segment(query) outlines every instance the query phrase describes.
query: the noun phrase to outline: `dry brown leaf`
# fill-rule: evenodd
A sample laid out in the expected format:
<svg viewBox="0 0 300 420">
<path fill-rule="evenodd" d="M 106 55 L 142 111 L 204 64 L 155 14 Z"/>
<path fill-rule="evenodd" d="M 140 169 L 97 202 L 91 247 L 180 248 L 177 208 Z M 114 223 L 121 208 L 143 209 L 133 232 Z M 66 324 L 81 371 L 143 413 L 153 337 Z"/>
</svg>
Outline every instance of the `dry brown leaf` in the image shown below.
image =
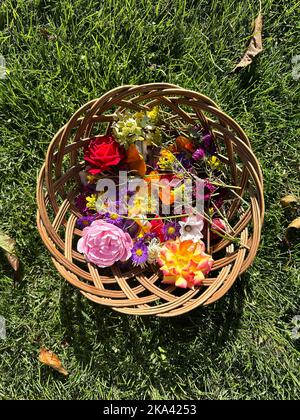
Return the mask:
<svg viewBox="0 0 300 420">
<path fill-rule="evenodd" d="M 20 263 L 18 257 L 14 254 L 9 253 L 5 253 L 7 259 L 9 263 L 16 273 L 17 272 L 19 271 Z"/>
<path fill-rule="evenodd" d="M 300 237 L 300 217 L 297 218 L 291 222 L 287 228 L 286 233 L 286 238 L 288 242 L 299 241 Z"/>
<path fill-rule="evenodd" d="M 255 18 L 254 25 L 254 30 L 248 47 L 242 59 L 241 60 L 234 69 L 233 72 L 237 72 L 243 68 L 244 68 L 251 64 L 253 60 L 257 55 L 263 51 L 262 38 L 262 29 L 263 19 L 261 14 L 260 13 L 256 19 Z"/>
<path fill-rule="evenodd" d="M 287 195 L 281 198 L 280 202 L 283 208 L 286 208 L 290 206 L 295 205 L 298 203 L 298 199 L 293 195 L 289 194 L 291 195 Z"/>
<path fill-rule="evenodd" d="M 56 355 L 51 351 L 43 347 L 40 350 L 39 357 L 39 361 L 44 364 L 48 366 L 49 366 L 65 376 L 69 375 L 68 374 L 67 370 L 62 366 L 62 362 L 60 360 L 57 355 Z"/>
<path fill-rule="evenodd" d="M 14 239 L 13 239 L 0 229 L 0 248 L 2 248 L 9 263 L 14 270 L 17 276 L 19 273 L 20 263 L 18 258 L 15 253 L 15 243 Z"/>
<path fill-rule="evenodd" d="M 57 40 L 57 36 L 55 34 L 51 34 L 47 28 L 41 28 L 40 30 L 43 37 L 50 41 L 54 41 Z"/>
</svg>

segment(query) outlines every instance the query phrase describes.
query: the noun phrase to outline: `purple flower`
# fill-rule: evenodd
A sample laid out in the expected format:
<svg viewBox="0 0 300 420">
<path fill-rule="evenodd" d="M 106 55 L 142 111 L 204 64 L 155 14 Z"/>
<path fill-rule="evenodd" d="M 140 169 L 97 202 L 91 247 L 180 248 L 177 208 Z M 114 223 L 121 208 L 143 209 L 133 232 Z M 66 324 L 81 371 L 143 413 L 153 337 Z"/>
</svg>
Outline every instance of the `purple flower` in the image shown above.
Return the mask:
<svg viewBox="0 0 300 420">
<path fill-rule="evenodd" d="M 142 266 L 146 263 L 148 256 L 148 249 L 146 245 L 143 240 L 138 240 L 135 244 L 132 249 L 132 254 L 131 258 L 133 262 L 134 265 L 138 265 Z"/>
<path fill-rule="evenodd" d="M 83 194 L 79 194 L 79 195 L 75 197 L 75 204 L 78 209 L 81 213 L 85 213 L 88 210 L 86 206 L 86 196 Z"/>
<path fill-rule="evenodd" d="M 205 156 L 205 150 L 203 148 L 199 148 L 193 153 L 192 158 L 196 161 L 203 159 Z"/>
<path fill-rule="evenodd" d="M 92 193 L 90 192 L 94 193 L 96 190 L 96 183 L 89 183 L 83 187 L 84 191 L 88 193 Z"/>
<path fill-rule="evenodd" d="M 204 149 L 206 153 L 211 155 L 215 153 L 216 152 L 216 148 L 211 134 L 210 133 L 206 133 L 202 138 L 203 148 Z"/>
<path fill-rule="evenodd" d="M 214 192 L 215 192 L 217 188 L 207 179 L 204 180 L 204 184 L 202 187 L 202 184 L 200 190 L 194 190 L 194 194 L 197 199 L 200 200 L 208 201 L 211 197 Z"/>
<path fill-rule="evenodd" d="M 206 201 L 210 199 L 212 194 L 216 191 L 217 188 L 208 180 L 205 180 L 204 185 L 204 200 Z"/>
<path fill-rule="evenodd" d="M 180 228 L 179 224 L 175 221 L 176 222 L 169 222 L 164 224 L 163 228 L 163 232 L 165 240 L 172 240 L 179 236 L 179 232 Z"/>
<path fill-rule="evenodd" d="M 88 226 L 90 226 L 91 223 L 99 217 L 97 214 L 93 214 L 95 215 L 82 216 L 82 217 L 77 219 L 77 227 L 81 229 L 83 229 Z"/>
<path fill-rule="evenodd" d="M 118 213 L 114 213 L 106 212 L 104 216 L 104 220 L 108 223 L 110 223 L 121 228 L 122 228 L 123 222 L 124 219 L 117 214 Z"/>
<path fill-rule="evenodd" d="M 176 155 L 176 159 L 180 162 L 182 166 L 189 171 L 192 171 L 193 169 L 193 167 L 190 159 L 188 158 L 186 153 L 184 152 L 182 152 Z M 176 171 L 180 172 L 182 171 L 182 167 L 178 165 L 177 164 L 175 168 L 176 170 Z"/>
<path fill-rule="evenodd" d="M 151 241 L 152 239 L 156 237 L 156 234 L 154 233 L 147 233 L 143 236 L 143 240 Z"/>
</svg>

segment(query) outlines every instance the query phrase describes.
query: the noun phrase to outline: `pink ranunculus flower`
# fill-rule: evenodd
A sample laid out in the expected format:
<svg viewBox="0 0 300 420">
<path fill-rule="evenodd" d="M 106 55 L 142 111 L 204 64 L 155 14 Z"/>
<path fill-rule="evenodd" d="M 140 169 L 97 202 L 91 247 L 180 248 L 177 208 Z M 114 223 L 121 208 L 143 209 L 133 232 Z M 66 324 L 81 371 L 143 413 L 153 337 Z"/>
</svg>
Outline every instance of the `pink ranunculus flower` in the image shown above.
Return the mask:
<svg viewBox="0 0 300 420">
<path fill-rule="evenodd" d="M 77 246 L 78 252 L 83 253 L 86 257 L 87 261 L 95 264 L 100 267 L 107 267 L 112 266 L 115 262 L 128 260 L 132 254 L 133 242 L 129 234 L 118 227 L 102 220 L 96 220 L 89 226 L 84 228 L 82 232 L 83 233 L 83 237 L 79 239 Z"/>
</svg>

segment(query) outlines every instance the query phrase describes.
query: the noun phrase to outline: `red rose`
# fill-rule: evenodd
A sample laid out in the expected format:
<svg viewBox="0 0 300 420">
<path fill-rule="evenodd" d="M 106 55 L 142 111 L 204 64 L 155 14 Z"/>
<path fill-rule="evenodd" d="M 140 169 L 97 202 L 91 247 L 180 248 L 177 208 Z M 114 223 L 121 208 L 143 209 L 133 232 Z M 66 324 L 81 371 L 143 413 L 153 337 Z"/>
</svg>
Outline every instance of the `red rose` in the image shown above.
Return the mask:
<svg viewBox="0 0 300 420">
<path fill-rule="evenodd" d="M 86 170 L 93 175 L 98 174 L 106 170 L 108 170 L 113 166 L 115 166 L 119 164 L 121 160 L 125 159 L 125 149 L 111 136 L 107 136 L 105 135 L 92 138 L 89 143 L 84 150 L 84 160 L 91 166 Z"/>
</svg>

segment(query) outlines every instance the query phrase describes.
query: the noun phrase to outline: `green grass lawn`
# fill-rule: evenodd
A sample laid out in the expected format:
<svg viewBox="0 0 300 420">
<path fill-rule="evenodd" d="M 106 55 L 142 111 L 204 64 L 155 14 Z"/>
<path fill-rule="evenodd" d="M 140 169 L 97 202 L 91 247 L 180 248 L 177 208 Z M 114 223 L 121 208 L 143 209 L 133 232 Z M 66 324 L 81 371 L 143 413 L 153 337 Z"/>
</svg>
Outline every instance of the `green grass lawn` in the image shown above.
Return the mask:
<svg viewBox="0 0 300 420">
<path fill-rule="evenodd" d="M 3 0 L 0 6 L 0 52 L 6 59 L 8 74 L 0 83 L 0 208 L 1 226 L 16 239 L 24 275 L 20 284 L 13 285 L 11 272 L 4 258 L 0 256 L 0 314 L 6 318 L 7 340 L 0 340 L 0 399 L 173 399 L 296 399 L 300 398 L 299 343 L 290 337 L 293 316 L 300 314 L 299 244 L 289 249 L 281 242 L 289 220 L 279 202 L 281 195 L 299 192 L 299 172 L 300 138 L 299 117 L 300 82 L 292 78 L 292 57 L 300 53 L 300 1 L 263 0 L 264 28 L 264 51 L 251 66 L 238 74 L 229 74 L 243 54 L 251 29 L 251 23 L 259 11 L 259 3 L 254 1 L 218 0 L 106 0 Z M 36 206 L 35 193 L 36 178 L 52 136 L 82 104 L 119 85 L 155 82 L 173 83 L 209 95 L 244 128 L 262 165 L 265 181 L 266 215 L 260 251 L 253 265 L 222 300 L 206 308 L 201 308 L 185 316 L 169 319 L 123 316 L 89 302 L 58 275 L 40 238 L 35 223 Z M 38 363 L 38 351 L 43 344 L 59 355 L 71 375 L 66 378 Z"/>
</svg>

